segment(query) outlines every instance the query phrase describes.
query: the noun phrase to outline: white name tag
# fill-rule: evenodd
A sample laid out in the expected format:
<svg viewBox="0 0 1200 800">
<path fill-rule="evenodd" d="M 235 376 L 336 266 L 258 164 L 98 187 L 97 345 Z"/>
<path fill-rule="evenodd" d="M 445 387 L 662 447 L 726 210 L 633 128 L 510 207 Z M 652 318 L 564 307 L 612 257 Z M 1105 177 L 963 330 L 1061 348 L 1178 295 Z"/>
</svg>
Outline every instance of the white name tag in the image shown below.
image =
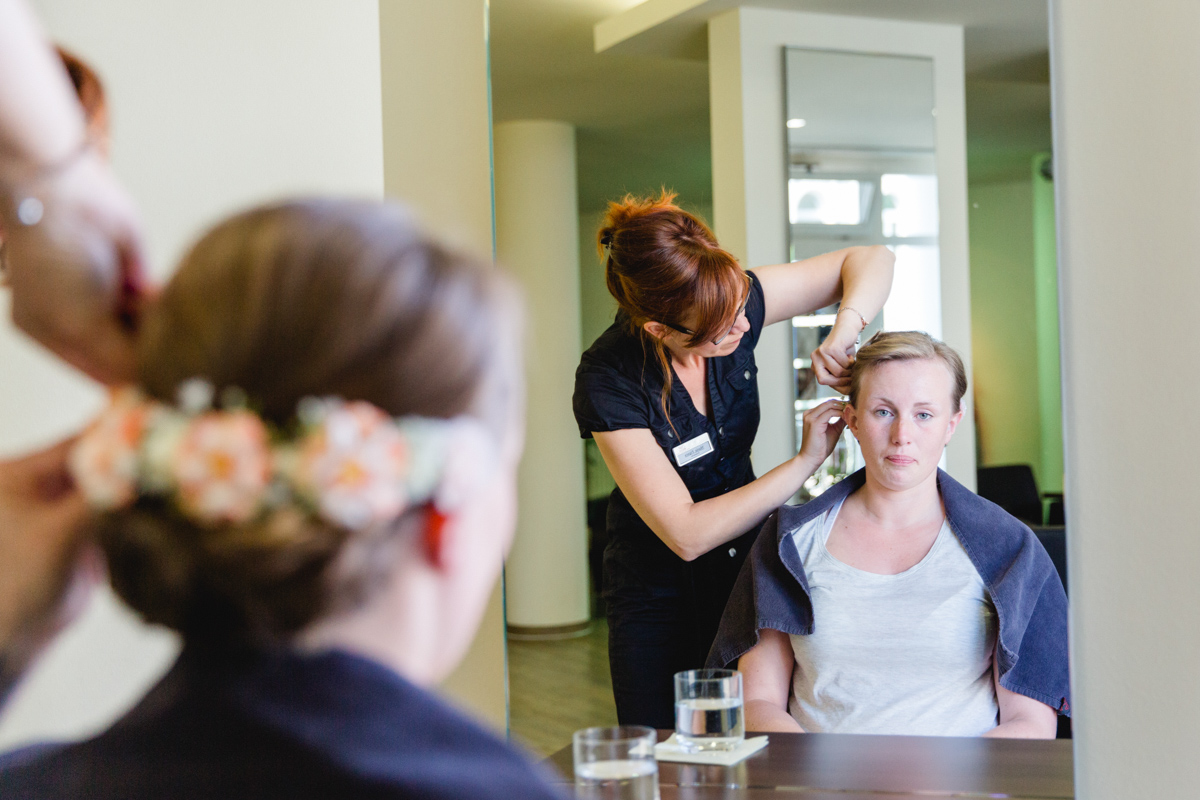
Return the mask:
<svg viewBox="0 0 1200 800">
<path fill-rule="evenodd" d="M 708 432 L 702 434 L 673 448 L 673 452 L 677 466 L 684 466 L 714 451 Z"/>
</svg>

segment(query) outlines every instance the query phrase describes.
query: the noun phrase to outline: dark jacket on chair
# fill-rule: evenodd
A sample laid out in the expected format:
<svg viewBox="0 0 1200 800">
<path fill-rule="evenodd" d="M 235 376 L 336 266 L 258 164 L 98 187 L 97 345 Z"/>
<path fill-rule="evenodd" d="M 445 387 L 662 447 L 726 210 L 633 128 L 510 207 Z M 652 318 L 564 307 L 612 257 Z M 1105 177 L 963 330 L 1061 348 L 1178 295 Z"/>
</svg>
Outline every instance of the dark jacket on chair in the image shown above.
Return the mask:
<svg viewBox="0 0 1200 800">
<path fill-rule="evenodd" d="M 1070 716 L 1066 594 L 1051 559 L 1029 528 L 993 503 L 977 496 L 939 469 L 937 481 L 949 524 L 986 586 L 1000 621 L 996 657 L 1002 687 L 1040 701 Z M 790 635 L 811 635 L 815 624 L 806 573 L 789 536 L 806 523 L 829 510 L 865 483 L 865 471 L 859 470 L 806 505 L 782 507 L 768 518 L 737 580 L 707 661 L 710 667 L 730 666 L 757 643 L 759 629 L 774 629 Z"/>
</svg>

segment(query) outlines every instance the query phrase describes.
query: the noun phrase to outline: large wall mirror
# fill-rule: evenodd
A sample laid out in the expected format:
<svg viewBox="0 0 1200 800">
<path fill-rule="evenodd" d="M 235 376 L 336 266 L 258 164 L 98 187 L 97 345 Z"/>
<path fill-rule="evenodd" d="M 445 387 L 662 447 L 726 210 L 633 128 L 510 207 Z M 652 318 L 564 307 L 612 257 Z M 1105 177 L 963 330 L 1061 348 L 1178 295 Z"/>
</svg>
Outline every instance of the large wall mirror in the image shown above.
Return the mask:
<svg viewBox="0 0 1200 800">
<path fill-rule="evenodd" d="M 917 329 L 942 338 L 938 189 L 933 61 L 929 58 L 871 54 L 787 47 L 783 50 L 786 105 L 787 176 L 789 259 L 798 260 L 852 245 L 887 245 L 896 255 L 896 278 L 884 311 L 864 333 L 864 339 L 878 329 L 902 330 Z M 836 306 L 792 320 L 796 435 L 800 441 L 802 413 L 836 394 L 832 389 L 818 384 L 808 356 L 830 330 Z M 854 438 L 845 436 L 836 453 L 805 486 L 805 495 L 814 496 L 862 465 Z"/>
</svg>

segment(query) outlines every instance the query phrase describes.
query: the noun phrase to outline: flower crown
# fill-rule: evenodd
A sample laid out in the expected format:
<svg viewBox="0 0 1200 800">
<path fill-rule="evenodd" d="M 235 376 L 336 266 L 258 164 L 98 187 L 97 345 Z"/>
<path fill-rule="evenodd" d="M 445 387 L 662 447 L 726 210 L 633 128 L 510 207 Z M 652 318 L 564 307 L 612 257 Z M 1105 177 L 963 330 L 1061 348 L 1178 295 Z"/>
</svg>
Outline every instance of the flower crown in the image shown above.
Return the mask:
<svg viewBox="0 0 1200 800">
<path fill-rule="evenodd" d="M 284 508 L 297 508 L 308 515 L 354 531 L 398 518 L 405 510 L 427 503 L 444 512 L 454 510 L 478 485 L 484 471 L 494 464 L 494 441 L 480 422 L 466 416 L 444 419 L 411 416 L 395 419 L 367 402 L 308 398 L 298 404 L 296 424 L 283 431 L 273 427 L 247 407 L 245 393 L 233 388 L 222 392 L 220 409 L 213 405 L 214 388 L 203 380 L 191 380 L 181 386 L 177 408 L 148 398 L 135 388 L 117 389 L 109 406 L 74 446 L 69 462 L 74 479 L 92 508 L 106 512 L 127 507 L 143 496 L 165 499 L 186 517 L 203 525 L 246 523 Z"/>
</svg>

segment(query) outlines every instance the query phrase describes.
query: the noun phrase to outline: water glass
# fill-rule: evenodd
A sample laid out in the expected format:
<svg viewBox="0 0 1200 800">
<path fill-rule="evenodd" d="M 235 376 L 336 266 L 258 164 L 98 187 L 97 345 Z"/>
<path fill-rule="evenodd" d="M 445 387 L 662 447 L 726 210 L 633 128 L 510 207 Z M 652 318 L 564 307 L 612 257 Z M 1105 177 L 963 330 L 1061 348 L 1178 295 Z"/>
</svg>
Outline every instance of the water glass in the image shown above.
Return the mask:
<svg viewBox="0 0 1200 800">
<path fill-rule="evenodd" d="M 684 749 L 696 752 L 706 750 L 728 750 L 737 747 L 745 738 L 742 678 L 741 673 L 735 670 L 719 669 L 700 669 L 676 673 L 674 677 L 675 687 L 676 739 Z"/>
<path fill-rule="evenodd" d="M 574 733 L 573 742 L 576 797 L 582 800 L 656 800 L 658 788 L 658 772 L 654 752 L 657 737 L 654 729 L 640 726 L 587 728 Z"/>
</svg>

